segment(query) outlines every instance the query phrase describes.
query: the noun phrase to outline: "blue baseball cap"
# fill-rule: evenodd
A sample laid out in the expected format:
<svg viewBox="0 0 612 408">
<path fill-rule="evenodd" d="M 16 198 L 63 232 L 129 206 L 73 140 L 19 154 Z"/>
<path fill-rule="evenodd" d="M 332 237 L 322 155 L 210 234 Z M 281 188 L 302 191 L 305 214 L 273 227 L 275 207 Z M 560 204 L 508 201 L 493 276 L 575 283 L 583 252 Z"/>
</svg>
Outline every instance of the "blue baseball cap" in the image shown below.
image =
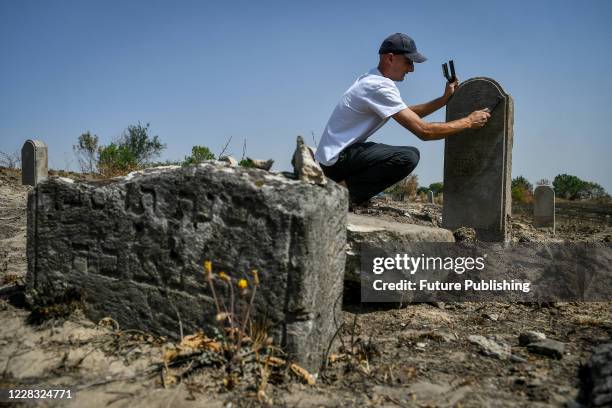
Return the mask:
<svg viewBox="0 0 612 408">
<path fill-rule="evenodd" d="M 427 58 L 418 52 L 414 40 L 406 34 L 400 33 L 396 33 L 387 37 L 382 43 L 379 50 L 379 54 L 385 54 L 389 53 L 398 54 L 402 54 L 412 61 L 418 63 L 426 62 Z"/>
</svg>

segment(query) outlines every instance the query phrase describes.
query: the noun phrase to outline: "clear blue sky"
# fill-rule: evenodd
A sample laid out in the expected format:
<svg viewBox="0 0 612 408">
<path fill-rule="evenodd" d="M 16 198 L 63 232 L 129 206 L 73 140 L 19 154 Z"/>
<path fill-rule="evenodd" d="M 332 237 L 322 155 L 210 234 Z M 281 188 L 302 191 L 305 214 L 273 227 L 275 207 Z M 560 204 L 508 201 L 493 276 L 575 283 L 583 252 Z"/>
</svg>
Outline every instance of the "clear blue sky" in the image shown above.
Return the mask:
<svg viewBox="0 0 612 408">
<path fill-rule="evenodd" d="M 207 145 L 217 154 L 226 140 L 233 137 L 229 152 L 240 158 L 245 137 L 248 156 L 276 159 L 275 169 L 288 170 L 297 134 L 301 134 L 312 144 L 312 131 L 318 139 L 340 95 L 362 73 L 376 65 L 379 43 L 390 33 L 401 31 L 412 36 L 429 61 L 421 65 L 398 86 L 407 104 L 419 103 L 442 95 L 444 83 L 439 64 L 454 58 L 460 79 L 486 75 L 497 80 L 515 100 L 513 176 L 523 175 L 532 182 L 566 172 L 599 183 L 612 193 L 612 135 L 608 124 L 612 115 L 612 1 L 420 1 L 386 2 L 361 1 L 243 2 L 170 1 L 36 1 L 0 0 L 0 151 L 16 151 L 27 138 L 38 138 L 48 143 L 51 168 L 77 168 L 71 147 L 80 134 L 88 130 L 98 135 L 105 144 L 118 137 L 129 124 L 150 122 L 152 131 L 168 145 L 161 159 L 182 159 L 194 145 Z M 391 120 L 369 140 L 416 146 L 421 150 L 421 161 L 416 170 L 421 185 L 443 180 L 443 141 L 422 142 Z M 444 108 L 427 119 L 444 121 Z"/>
</svg>

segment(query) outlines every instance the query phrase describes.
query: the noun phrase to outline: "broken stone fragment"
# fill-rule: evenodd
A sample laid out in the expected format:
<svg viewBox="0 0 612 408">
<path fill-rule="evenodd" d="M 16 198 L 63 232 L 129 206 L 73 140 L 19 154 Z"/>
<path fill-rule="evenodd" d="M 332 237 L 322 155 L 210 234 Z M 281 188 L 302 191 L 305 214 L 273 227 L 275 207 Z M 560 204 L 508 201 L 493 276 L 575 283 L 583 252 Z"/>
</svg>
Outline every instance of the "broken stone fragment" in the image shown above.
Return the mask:
<svg viewBox="0 0 612 408">
<path fill-rule="evenodd" d="M 542 355 L 558 359 L 562 359 L 565 349 L 565 344 L 561 342 L 554 340 L 550 339 L 546 339 L 533 343 L 529 344 L 527 347 L 528 351 L 533 353 Z"/>
<path fill-rule="evenodd" d="M 227 164 L 228 162 L 230 167 L 236 167 L 240 164 L 239 163 L 234 157 L 230 156 L 223 156 L 219 158 L 219 161 L 226 162 Z"/>
<path fill-rule="evenodd" d="M 514 354 L 513 353 L 510 357 L 510 360 L 514 362 L 521 363 L 527 363 L 528 360 L 518 355 Z"/>
<path fill-rule="evenodd" d="M 542 333 L 535 331 L 526 331 L 528 332 L 521 333 L 519 336 L 519 345 L 524 346 L 546 339 L 546 335 Z"/>
<path fill-rule="evenodd" d="M 472 335 L 467 338 L 472 343 L 478 345 L 482 354 L 502 360 L 505 360 L 509 358 L 511 353 L 511 349 L 509 345 L 486 338 L 480 335 Z"/>
<path fill-rule="evenodd" d="M 313 149 L 305 144 L 302 136 L 297 136 L 297 146 L 292 159 L 292 165 L 294 168 L 294 174 L 299 180 L 309 182 L 307 183 L 322 185 L 326 185 L 327 180 L 320 166 L 315 159 Z"/>
<path fill-rule="evenodd" d="M 482 314 L 482 317 L 489 320 L 494 321 L 498 321 L 499 319 L 499 315 L 496 313 L 486 313 L 486 312 Z"/>
<path fill-rule="evenodd" d="M 578 401 L 584 405 L 575 405 L 581 407 L 585 406 L 590 407 L 609 407 L 612 403 L 612 343 L 606 343 L 595 347 L 591 356 L 588 362 L 580 368 L 579 375 L 581 382 L 580 392 Z"/>
<path fill-rule="evenodd" d="M 477 241 L 475 229 L 467 227 L 461 227 L 456 230 L 453 233 L 456 242 L 474 243 Z"/>
<path fill-rule="evenodd" d="M 254 168 L 256 168 L 268 171 L 270 170 L 275 160 L 271 159 L 265 160 L 253 159 L 249 157 L 247 157 L 247 161 L 248 159 L 252 164 Z"/>
</svg>

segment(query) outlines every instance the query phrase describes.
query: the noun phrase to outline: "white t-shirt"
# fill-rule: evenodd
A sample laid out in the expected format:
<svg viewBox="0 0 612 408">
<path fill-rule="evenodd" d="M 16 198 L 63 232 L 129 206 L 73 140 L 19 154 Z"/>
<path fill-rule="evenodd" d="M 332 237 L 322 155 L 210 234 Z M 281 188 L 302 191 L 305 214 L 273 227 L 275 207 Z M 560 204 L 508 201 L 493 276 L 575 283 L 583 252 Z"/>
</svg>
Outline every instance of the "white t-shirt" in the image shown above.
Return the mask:
<svg viewBox="0 0 612 408">
<path fill-rule="evenodd" d="M 323 133 L 315 155 L 316 160 L 325 166 L 331 166 L 336 162 L 341 151 L 350 145 L 356 143 L 363 142 L 382 126 L 393 115 L 407 107 L 401 98 L 399 90 L 394 81 L 383 76 L 377 68 L 374 68 L 367 73 L 359 77 L 356 81 L 344 94 L 334 110 Z"/>
</svg>

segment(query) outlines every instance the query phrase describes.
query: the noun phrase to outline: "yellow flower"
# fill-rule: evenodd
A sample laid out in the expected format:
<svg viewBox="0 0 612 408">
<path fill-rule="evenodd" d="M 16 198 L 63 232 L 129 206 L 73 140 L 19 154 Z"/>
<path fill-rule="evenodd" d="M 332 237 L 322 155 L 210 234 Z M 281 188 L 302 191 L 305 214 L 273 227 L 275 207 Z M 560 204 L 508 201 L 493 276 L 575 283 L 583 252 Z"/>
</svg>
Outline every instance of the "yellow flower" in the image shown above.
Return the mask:
<svg viewBox="0 0 612 408">
<path fill-rule="evenodd" d="M 207 274 L 213 273 L 212 272 L 212 262 L 208 260 L 204 262 L 204 268 Z"/>
<path fill-rule="evenodd" d="M 224 281 L 229 283 L 230 282 L 230 278 L 229 277 L 226 273 L 222 271 L 222 272 L 219 273 L 219 278 Z"/>
<path fill-rule="evenodd" d="M 259 281 L 258 271 L 255 269 L 252 270 L 252 271 L 254 283 L 255 286 L 258 286 L 260 282 Z"/>
<path fill-rule="evenodd" d="M 241 289 L 246 289 L 248 285 L 248 283 L 246 279 L 240 279 L 237 284 L 238 288 Z"/>
</svg>

